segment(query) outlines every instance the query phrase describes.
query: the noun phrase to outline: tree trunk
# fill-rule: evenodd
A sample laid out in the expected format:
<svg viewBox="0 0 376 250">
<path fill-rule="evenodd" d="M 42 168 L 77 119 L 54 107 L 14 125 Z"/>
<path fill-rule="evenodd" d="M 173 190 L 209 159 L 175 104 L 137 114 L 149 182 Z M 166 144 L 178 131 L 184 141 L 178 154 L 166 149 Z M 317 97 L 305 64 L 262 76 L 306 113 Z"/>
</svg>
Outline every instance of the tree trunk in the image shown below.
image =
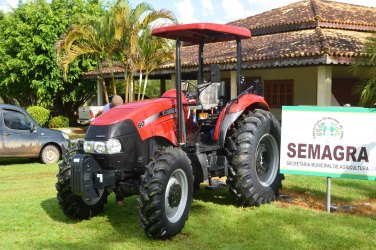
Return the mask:
<svg viewBox="0 0 376 250">
<path fill-rule="evenodd" d="M 99 70 L 100 80 L 102 84 L 103 90 L 103 92 L 105 96 L 106 103 L 109 103 L 108 93 L 107 92 L 104 76 L 103 72 L 102 63 L 100 62 L 98 62 Z"/>
<path fill-rule="evenodd" d="M 142 70 L 140 70 L 139 84 L 138 95 L 137 100 L 142 100 L 140 99 L 141 95 L 142 81 Z"/>
<path fill-rule="evenodd" d="M 133 81 L 134 76 L 134 72 L 132 71 L 131 70 L 130 77 L 130 81 L 129 96 L 129 102 L 133 102 L 134 100 L 134 79 Z"/>
<path fill-rule="evenodd" d="M 106 87 L 105 80 L 103 76 L 103 74 L 101 74 L 101 77 L 100 75 L 103 90 L 105 97 L 106 103 L 109 103 L 109 99 Z"/>
<path fill-rule="evenodd" d="M 127 103 L 129 99 L 128 96 L 129 98 L 129 91 L 128 93 L 129 87 L 129 75 L 125 69 L 124 73 L 125 85 L 125 98 L 124 102 Z"/>
<path fill-rule="evenodd" d="M 142 100 L 144 100 L 146 90 L 148 81 L 148 73 L 146 73 L 144 83 L 143 93 L 142 96 Z"/>
<path fill-rule="evenodd" d="M 115 78 L 114 78 L 113 63 L 111 62 L 108 64 L 110 65 L 111 79 L 111 84 L 113 95 L 116 95 L 117 94 L 116 87 Z"/>
</svg>

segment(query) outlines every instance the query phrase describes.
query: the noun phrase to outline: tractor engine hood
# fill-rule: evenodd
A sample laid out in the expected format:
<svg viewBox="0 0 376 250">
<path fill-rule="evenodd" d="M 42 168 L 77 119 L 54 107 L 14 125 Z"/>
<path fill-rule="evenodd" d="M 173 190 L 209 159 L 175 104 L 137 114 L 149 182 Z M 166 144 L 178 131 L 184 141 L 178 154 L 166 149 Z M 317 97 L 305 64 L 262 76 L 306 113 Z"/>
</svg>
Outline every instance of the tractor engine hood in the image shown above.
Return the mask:
<svg viewBox="0 0 376 250">
<path fill-rule="evenodd" d="M 118 137 L 130 132 L 122 131 L 114 131 L 102 135 L 98 133 L 106 127 L 111 127 L 115 130 L 119 130 L 122 126 L 119 124 L 127 123 L 129 128 L 129 123 L 132 122 L 135 128 L 140 135 L 141 139 L 144 140 L 153 136 L 159 136 L 164 137 L 171 141 L 174 144 L 176 144 L 175 125 L 175 119 L 177 110 L 176 105 L 176 92 L 174 89 L 168 91 L 160 98 L 134 102 L 121 105 L 109 110 L 92 121 L 85 138 L 98 138 L 111 139 L 107 137 Z M 186 97 L 182 93 L 182 102 L 187 103 Z"/>
</svg>

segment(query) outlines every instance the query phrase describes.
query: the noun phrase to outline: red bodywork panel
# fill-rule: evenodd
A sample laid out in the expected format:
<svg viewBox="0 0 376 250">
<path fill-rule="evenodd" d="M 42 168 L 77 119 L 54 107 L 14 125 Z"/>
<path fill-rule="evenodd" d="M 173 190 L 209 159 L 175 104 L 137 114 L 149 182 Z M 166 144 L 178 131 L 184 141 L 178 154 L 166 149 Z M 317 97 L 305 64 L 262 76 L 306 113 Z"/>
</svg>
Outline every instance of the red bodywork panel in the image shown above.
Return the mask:
<svg viewBox="0 0 376 250">
<path fill-rule="evenodd" d="M 159 136 L 167 139 L 176 146 L 177 144 L 177 140 L 176 111 L 176 90 L 174 89 L 168 91 L 160 98 L 153 99 L 129 103 L 118 106 L 109 110 L 92 121 L 91 125 L 96 126 L 101 126 L 110 125 L 127 120 L 131 120 L 137 128 L 142 140 L 145 140 L 151 137 Z M 186 96 L 182 93 L 183 104 L 187 102 Z M 184 108 L 184 113 L 187 114 L 187 107 Z M 183 116 L 187 119 L 187 115 Z"/>
<path fill-rule="evenodd" d="M 177 145 L 177 141 L 176 96 L 176 89 L 171 89 L 164 93 L 164 95 L 160 98 L 152 99 L 124 104 L 111 109 L 98 117 L 92 121 L 91 125 L 96 126 L 103 126 L 110 125 L 127 120 L 131 120 L 135 126 L 137 128 L 142 140 L 157 136 L 165 138 L 170 141 L 173 145 Z M 218 140 L 222 122 L 225 118 L 227 114 L 241 112 L 250 106 L 254 106 L 268 110 L 269 108 L 263 97 L 251 94 L 247 94 L 240 97 L 237 102 L 235 101 L 228 103 L 224 109 L 220 113 L 215 129 L 214 136 L 214 140 Z M 183 106 L 185 122 L 188 123 L 188 105 Z M 190 104 L 190 103 L 182 92 L 182 98 L 183 104 Z"/>
<path fill-rule="evenodd" d="M 194 23 L 192 24 L 184 24 L 164 27 L 153 29 L 152 35 L 156 36 L 176 40 L 179 36 L 181 39 L 181 41 L 191 44 L 198 44 L 204 39 L 205 43 L 211 43 L 228 41 L 232 41 L 238 38 L 243 39 L 247 39 L 251 37 L 251 33 L 249 29 L 244 28 L 230 25 L 217 24 L 211 23 Z"/>
<path fill-rule="evenodd" d="M 221 124 L 227 114 L 232 113 L 236 113 L 242 111 L 244 111 L 247 107 L 254 106 L 267 110 L 269 110 L 269 107 L 267 103 L 263 97 L 258 95 L 251 94 L 247 94 L 242 96 L 238 99 L 238 102 L 234 101 L 233 102 L 229 102 L 226 106 L 221 112 L 218 119 L 215 129 L 214 134 L 214 140 L 218 140 L 219 136 L 219 132 L 221 127 Z"/>
</svg>

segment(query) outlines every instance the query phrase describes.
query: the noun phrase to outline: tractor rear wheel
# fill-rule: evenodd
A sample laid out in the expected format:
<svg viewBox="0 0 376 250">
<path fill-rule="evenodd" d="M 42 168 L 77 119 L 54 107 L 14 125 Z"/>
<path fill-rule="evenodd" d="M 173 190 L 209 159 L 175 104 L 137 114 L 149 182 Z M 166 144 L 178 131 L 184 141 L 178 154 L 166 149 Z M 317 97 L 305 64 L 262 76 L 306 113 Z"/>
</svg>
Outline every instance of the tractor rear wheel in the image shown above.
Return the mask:
<svg viewBox="0 0 376 250">
<path fill-rule="evenodd" d="M 283 176 L 279 172 L 279 152 L 281 131 L 279 123 L 273 115 L 267 111 L 257 109 L 245 114 L 234 124 L 231 134 L 226 141 L 226 147 L 229 153 L 230 170 L 227 182 L 231 193 L 235 195 L 240 205 L 245 206 L 256 206 L 274 201 L 282 185 Z"/>
<path fill-rule="evenodd" d="M 157 151 L 154 159 L 149 163 L 143 176 L 140 191 L 140 195 L 138 199 L 138 207 L 140 222 L 146 234 L 151 237 L 155 238 L 166 239 L 175 235 L 181 231 L 187 219 L 192 200 L 193 184 L 193 176 L 191 163 L 185 152 L 178 148 L 168 147 Z"/>
<path fill-rule="evenodd" d="M 60 165 L 60 170 L 57 176 L 58 181 L 55 186 L 58 192 L 57 195 L 58 203 L 60 207 L 67 216 L 73 219 L 80 219 L 78 220 L 88 219 L 99 214 L 104 210 L 104 206 L 107 202 L 107 198 L 109 194 L 105 189 L 97 190 L 99 196 L 95 199 L 88 199 L 74 194 L 71 190 L 71 183 L 70 179 L 71 167 L 69 163 L 63 161 Z"/>
</svg>

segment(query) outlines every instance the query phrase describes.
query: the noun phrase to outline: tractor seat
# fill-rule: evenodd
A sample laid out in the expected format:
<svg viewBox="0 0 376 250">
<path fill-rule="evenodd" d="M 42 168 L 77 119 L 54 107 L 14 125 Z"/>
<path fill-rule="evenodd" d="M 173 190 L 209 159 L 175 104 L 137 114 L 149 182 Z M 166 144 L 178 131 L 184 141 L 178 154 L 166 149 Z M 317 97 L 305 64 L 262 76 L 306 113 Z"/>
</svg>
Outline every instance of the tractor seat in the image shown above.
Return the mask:
<svg viewBox="0 0 376 250">
<path fill-rule="evenodd" d="M 215 82 L 208 85 L 207 83 L 202 85 L 197 86 L 200 90 L 200 94 L 199 98 L 200 102 L 201 105 L 196 106 L 198 109 L 209 110 L 214 107 L 217 107 L 219 102 L 219 98 L 222 94 L 222 90 L 223 82 Z"/>
</svg>

